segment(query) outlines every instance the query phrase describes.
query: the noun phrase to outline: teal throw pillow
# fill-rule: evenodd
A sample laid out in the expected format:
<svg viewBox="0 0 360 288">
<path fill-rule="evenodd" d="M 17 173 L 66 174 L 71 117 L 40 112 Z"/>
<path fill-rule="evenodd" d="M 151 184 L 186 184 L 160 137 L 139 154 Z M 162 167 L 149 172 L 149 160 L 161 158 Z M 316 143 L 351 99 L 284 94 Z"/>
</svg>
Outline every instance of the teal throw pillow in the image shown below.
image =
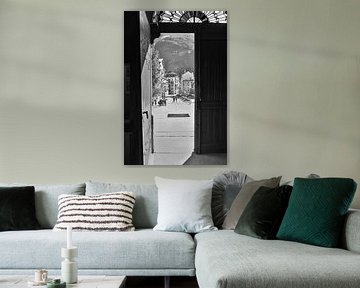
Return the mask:
<svg viewBox="0 0 360 288">
<path fill-rule="evenodd" d="M 294 185 L 286 212 L 277 234 L 277 239 L 284 240 L 293 241 L 325 247 L 338 247 L 345 216 L 354 196 L 356 189 L 356 182 L 348 178 L 321 178 L 315 179 L 295 178 Z"/>
</svg>

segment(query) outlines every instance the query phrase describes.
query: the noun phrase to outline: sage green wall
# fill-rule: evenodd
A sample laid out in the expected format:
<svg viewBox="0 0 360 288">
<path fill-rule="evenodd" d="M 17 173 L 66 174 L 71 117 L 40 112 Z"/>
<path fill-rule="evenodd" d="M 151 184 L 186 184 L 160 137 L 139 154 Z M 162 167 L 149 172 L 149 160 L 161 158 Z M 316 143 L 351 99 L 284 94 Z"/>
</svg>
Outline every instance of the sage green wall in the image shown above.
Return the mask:
<svg viewBox="0 0 360 288">
<path fill-rule="evenodd" d="M 208 178 L 223 170 L 241 170 L 256 178 L 282 175 L 285 179 L 315 173 L 325 176 L 340 176 L 353 177 L 360 185 L 360 32 L 360 1 L 316 0 L 307 1 L 273 0 L 230 0 L 214 1 L 184 0 L 180 1 L 118 0 L 0 0 L 0 182 L 73 183 L 87 180 L 152 182 L 155 175 L 180 178 Z M 204 9 L 226 9 L 229 13 L 229 118 L 229 165 L 221 167 L 123 167 L 123 10 L 190 9 Z M 360 207 L 359 191 L 354 206 Z"/>
</svg>

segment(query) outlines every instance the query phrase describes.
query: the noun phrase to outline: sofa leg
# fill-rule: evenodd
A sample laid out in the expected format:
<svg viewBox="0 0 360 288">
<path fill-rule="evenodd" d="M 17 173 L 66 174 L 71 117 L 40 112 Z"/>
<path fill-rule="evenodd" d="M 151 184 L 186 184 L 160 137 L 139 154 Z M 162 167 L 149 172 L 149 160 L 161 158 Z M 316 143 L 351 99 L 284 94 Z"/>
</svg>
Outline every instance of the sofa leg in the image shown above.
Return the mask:
<svg viewBox="0 0 360 288">
<path fill-rule="evenodd" d="M 164 276 L 164 288 L 170 288 L 170 276 Z"/>
</svg>

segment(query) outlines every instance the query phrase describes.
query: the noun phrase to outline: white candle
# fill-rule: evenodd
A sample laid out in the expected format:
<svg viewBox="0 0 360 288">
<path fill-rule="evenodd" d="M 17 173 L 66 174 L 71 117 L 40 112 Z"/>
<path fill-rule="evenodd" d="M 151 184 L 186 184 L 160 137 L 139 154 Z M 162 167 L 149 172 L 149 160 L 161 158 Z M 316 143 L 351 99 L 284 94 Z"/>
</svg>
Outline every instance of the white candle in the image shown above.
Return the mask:
<svg viewBox="0 0 360 288">
<path fill-rule="evenodd" d="M 70 226 L 67 226 L 67 247 L 68 249 L 72 248 L 72 226 L 68 225 Z"/>
</svg>

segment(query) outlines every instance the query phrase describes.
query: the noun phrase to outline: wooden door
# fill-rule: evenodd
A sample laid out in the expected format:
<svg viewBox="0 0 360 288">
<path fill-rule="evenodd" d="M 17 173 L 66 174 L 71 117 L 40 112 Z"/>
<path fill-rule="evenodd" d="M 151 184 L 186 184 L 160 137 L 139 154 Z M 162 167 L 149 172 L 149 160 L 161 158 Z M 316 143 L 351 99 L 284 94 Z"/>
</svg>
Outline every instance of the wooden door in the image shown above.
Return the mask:
<svg viewBox="0 0 360 288">
<path fill-rule="evenodd" d="M 196 35 L 195 43 L 196 55 L 196 103 L 195 144 L 195 152 L 199 154 L 210 153 L 227 153 L 227 24 L 219 24 L 215 25 L 211 24 L 202 24 Z"/>
<path fill-rule="evenodd" d="M 144 11 L 124 11 L 124 65 L 125 69 L 124 92 L 124 153 L 124 165 L 140 165 L 147 164 L 151 149 L 151 92 L 151 62 L 149 54 L 149 49 L 151 33 L 147 15 Z"/>
</svg>

